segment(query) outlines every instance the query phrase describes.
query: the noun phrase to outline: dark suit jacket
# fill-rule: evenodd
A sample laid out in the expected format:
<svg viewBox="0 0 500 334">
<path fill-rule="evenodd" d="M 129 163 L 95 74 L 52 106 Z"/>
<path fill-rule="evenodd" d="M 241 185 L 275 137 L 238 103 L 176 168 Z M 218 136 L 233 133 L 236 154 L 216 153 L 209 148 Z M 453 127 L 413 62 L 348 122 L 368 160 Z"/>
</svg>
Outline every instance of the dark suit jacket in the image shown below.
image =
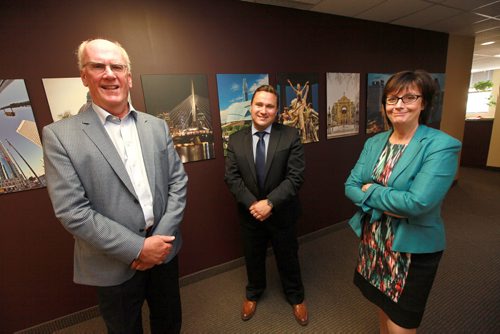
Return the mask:
<svg viewBox="0 0 500 334">
<path fill-rule="evenodd" d="M 298 213 L 298 202 L 297 193 L 304 180 L 303 174 L 305 167 L 304 152 L 297 129 L 275 123 L 272 127 L 267 154 L 264 190 L 260 194 L 257 180 L 253 152 L 251 127 L 244 128 L 230 136 L 228 146 L 226 165 L 225 181 L 238 202 L 241 211 L 248 215 L 248 219 L 252 218 L 248 211 L 252 203 L 260 199 L 267 198 L 274 204 L 272 219 L 277 219 L 291 216 L 296 217 Z"/>
<path fill-rule="evenodd" d="M 57 217 L 63 225 L 75 238 L 74 259 L 74 282 L 82 284 L 100 286 L 118 285 L 132 277 L 135 271 L 130 268 L 130 264 L 139 253 L 143 246 L 146 233 L 143 213 L 130 179 L 121 159 L 98 116 L 89 104 L 84 112 L 66 119 L 50 124 L 43 129 L 44 158 L 48 191 Z M 182 220 L 186 201 L 187 178 L 182 164 L 176 152 L 166 124 L 163 120 L 144 113 L 137 112 L 136 124 L 149 183 L 153 198 L 154 225 L 152 234 L 174 235 L 173 249 L 165 261 L 170 261 L 177 253 L 181 247 L 182 239 L 179 227 Z"/>
</svg>

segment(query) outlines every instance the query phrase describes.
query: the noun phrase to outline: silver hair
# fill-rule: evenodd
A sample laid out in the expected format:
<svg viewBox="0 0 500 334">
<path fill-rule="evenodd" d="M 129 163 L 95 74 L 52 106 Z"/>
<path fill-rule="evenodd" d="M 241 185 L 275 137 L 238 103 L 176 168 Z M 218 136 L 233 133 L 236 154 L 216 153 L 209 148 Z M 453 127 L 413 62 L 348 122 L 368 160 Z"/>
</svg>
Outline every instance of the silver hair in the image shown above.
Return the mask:
<svg viewBox="0 0 500 334">
<path fill-rule="evenodd" d="M 130 59 L 127 52 L 126 51 L 121 45 L 121 44 L 117 42 L 99 38 L 94 38 L 96 39 L 89 39 L 85 41 L 82 42 L 79 46 L 76 52 L 78 62 L 78 66 L 79 70 L 82 70 L 84 65 L 83 60 L 85 49 L 89 43 L 95 40 L 104 40 L 114 44 L 118 47 L 122 55 L 126 62 L 127 67 L 129 72 L 131 72 L 131 64 Z"/>
</svg>

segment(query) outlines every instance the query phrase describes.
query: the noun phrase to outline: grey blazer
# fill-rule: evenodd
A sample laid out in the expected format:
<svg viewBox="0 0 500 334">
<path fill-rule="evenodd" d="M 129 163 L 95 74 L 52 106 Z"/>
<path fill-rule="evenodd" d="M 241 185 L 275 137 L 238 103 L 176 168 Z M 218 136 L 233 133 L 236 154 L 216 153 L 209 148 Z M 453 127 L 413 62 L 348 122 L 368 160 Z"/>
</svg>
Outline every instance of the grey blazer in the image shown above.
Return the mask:
<svg viewBox="0 0 500 334">
<path fill-rule="evenodd" d="M 72 117 L 47 125 L 43 130 L 44 159 L 48 191 L 56 216 L 62 224 L 75 238 L 74 257 L 74 283 L 98 286 L 111 286 L 120 284 L 132 277 L 135 271 L 129 268 L 131 263 L 141 251 L 145 237 L 143 213 L 129 177 L 117 151 L 94 110 L 90 104 L 85 111 Z M 137 111 L 136 123 L 146 170 L 153 199 L 154 222 L 153 234 L 176 236 L 173 249 L 165 261 L 170 261 L 178 252 L 181 246 L 182 238 L 179 227 L 182 220 L 186 202 L 187 178 L 182 164 L 176 152 L 166 124 L 163 120 Z"/>
</svg>

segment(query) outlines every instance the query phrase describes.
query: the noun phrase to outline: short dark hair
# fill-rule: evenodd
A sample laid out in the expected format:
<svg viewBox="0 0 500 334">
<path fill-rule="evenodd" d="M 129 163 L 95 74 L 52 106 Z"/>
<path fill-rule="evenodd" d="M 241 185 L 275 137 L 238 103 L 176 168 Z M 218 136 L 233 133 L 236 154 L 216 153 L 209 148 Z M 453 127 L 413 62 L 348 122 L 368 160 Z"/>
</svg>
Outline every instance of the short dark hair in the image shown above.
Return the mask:
<svg viewBox="0 0 500 334">
<path fill-rule="evenodd" d="M 279 105 L 279 96 L 275 88 L 271 85 L 270 85 L 264 84 L 266 85 L 262 85 L 256 89 L 253 95 L 251 101 L 251 105 L 257 92 L 266 92 L 271 93 L 275 95 L 277 99 L 277 108 Z"/>
<path fill-rule="evenodd" d="M 423 70 L 418 70 L 412 71 L 406 70 L 408 71 L 403 71 L 393 74 L 388 80 L 384 88 L 381 102 L 385 112 L 386 108 L 386 99 L 389 93 L 398 92 L 413 85 L 421 91 L 422 101 L 424 104 L 424 109 L 421 113 L 419 119 L 419 124 L 426 124 L 430 123 L 433 105 L 432 104 L 436 89 L 436 85 L 429 73 Z M 385 113 L 386 120 L 391 124 L 389 119 L 387 118 L 387 114 Z"/>
</svg>

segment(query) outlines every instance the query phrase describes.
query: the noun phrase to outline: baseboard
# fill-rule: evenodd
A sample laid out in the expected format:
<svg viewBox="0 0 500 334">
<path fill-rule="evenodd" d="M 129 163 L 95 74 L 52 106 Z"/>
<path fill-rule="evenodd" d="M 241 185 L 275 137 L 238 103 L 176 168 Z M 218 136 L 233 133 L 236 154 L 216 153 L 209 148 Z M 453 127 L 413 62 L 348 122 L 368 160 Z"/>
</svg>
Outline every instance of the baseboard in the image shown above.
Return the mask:
<svg viewBox="0 0 500 334">
<path fill-rule="evenodd" d="M 225 272 L 234 269 L 243 265 L 244 261 L 243 257 L 238 258 L 225 263 L 218 265 L 190 274 L 180 277 L 179 282 L 180 286 L 183 287 L 211 277 Z"/>
<path fill-rule="evenodd" d="M 491 171 L 496 171 L 496 172 L 500 171 L 500 167 L 488 166 L 486 166 L 485 169 Z"/>
<path fill-rule="evenodd" d="M 303 243 L 311 241 L 315 239 L 336 231 L 338 231 L 348 227 L 348 220 L 343 220 L 345 221 L 340 222 L 312 232 L 304 235 L 298 238 L 299 242 L 299 243 Z"/>
<path fill-rule="evenodd" d="M 13 333 L 16 334 L 50 334 L 54 332 L 100 316 L 98 306 L 94 306 L 35 326 Z M 205 269 L 179 278 L 179 283 L 182 288 L 183 287 L 213 276 L 217 275 L 244 265 L 244 261 L 243 257 L 232 260 L 231 261 Z M 309 233 L 298 238 L 299 244 L 306 243 L 325 235 L 347 227 L 347 221 L 344 221 L 313 232 Z M 272 249 L 268 248 L 268 256 L 272 255 Z"/>
<path fill-rule="evenodd" d="M 460 167 L 468 168 L 479 169 L 491 171 L 496 171 L 496 172 L 500 171 L 500 167 L 495 166 L 479 165 L 473 165 L 469 166 L 465 165 L 461 165 Z"/>
<path fill-rule="evenodd" d="M 55 319 L 49 321 L 14 333 L 15 334 L 50 334 L 54 332 L 77 324 L 82 322 L 87 321 L 100 316 L 100 312 L 97 305 L 89 308 Z"/>
</svg>

